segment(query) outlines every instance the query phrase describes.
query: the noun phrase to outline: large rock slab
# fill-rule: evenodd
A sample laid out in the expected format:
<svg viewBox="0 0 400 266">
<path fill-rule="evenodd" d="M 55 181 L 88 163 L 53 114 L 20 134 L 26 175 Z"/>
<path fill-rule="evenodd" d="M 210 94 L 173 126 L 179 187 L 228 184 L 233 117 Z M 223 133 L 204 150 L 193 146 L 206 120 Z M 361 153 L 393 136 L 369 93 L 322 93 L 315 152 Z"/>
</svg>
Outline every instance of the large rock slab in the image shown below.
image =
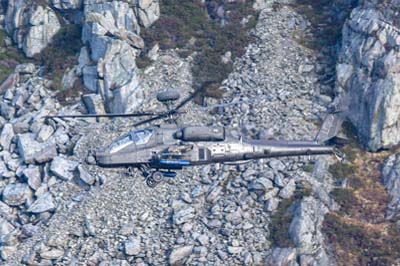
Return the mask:
<svg viewBox="0 0 400 266">
<path fill-rule="evenodd" d="M 324 237 L 321 230 L 325 214 L 329 212 L 329 209 L 319 200 L 310 196 L 303 199 L 294 212 L 294 216 L 289 228 L 289 234 L 291 238 L 296 246 L 299 253 L 311 255 L 314 259 L 314 265 L 330 265 L 330 259 L 323 248 L 324 246 Z"/>
<path fill-rule="evenodd" d="M 57 156 L 57 151 L 55 143 L 40 143 L 35 140 L 35 135 L 30 133 L 27 133 L 18 135 L 18 143 L 17 145 L 19 153 L 23 160 L 28 164 L 36 162 L 41 163 L 50 161 Z"/>
<path fill-rule="evenodd" d="M 382 10 L 367 1 L 352 11 L 351 16 L 345 24 L 343 30 L 342 46 L 339 56 L 337 67 L 336 89 L 338 93 L 349 95 L 350 100 L 348 116 L 357 129 L 360 140 L 368 150 L 376 151 L 383 148 L 390 148 L 400 143 L 400 126 L 398 122 L 400 118 L 400 33 L 399 29 L 393 26 L 395 20 L 383 12 L 390 9 L 390 2 Z"/>
<path fill-rule="evenodd" d="M 140 25 L 146 27 L 150 26 L 159 16 L 159 5 L 158 0 L 139 0 L 132 3 L 120 1 L 105 2 L 93 1 L 88 1 L 85 5 L 84 10 L 85 20 L 82 37 L 83 41 L 88 44 L 91 52 L 88 53 L 86 49 L 81 49 L 80 63 L 78 69 L 78 73 L 82 73 L 85 87 L 92 92 L 100 94 L 105 106 L 105 111 L 116 113 L 131 112 L 138 109 L 142 103 L 143 95 L 143 90 L 139 84 L 139 79 L 137 75 L 137 68 L 135 62 L 136 57 L 144 46 L 144 41 L 139 37 L 140 29 Z M 88 54 L 90 54 L 91 61 L 86 60 Z M 101 112 L 101 108 L 95 108 Z M 95 103 L 100 103 L 97 99 Z M 83 65 L 84 60 L 86 65 Z"/>
<path fill-rule="evenodd" d="M 61 25 L 54 11 L 50 7 L 37 4 L 33 4 L 29 1 L 25 0 L 10 0 L 8 4 L 7 12 L 5 22 L 5 28 L 19 48 L 23 49 L 24 52 L 27 57 L 32 57 L 40 52 L 51 42 L 53 37 L 60 30 Z"/>
</svg>

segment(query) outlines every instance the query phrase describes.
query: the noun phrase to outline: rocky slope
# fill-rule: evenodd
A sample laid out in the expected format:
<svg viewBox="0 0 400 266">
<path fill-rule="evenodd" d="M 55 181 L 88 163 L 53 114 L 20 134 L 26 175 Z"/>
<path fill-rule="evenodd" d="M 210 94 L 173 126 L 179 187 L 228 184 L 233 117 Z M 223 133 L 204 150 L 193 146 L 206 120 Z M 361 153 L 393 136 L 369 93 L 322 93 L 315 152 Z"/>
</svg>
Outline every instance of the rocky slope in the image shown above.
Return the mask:
<svg viewBox="0 0 400 266">
<path fill-rule="evenodd" d="M 126 119 L 94 124 L 83 121 L 44 121 L 41 116 L 48 113 L 79 112 L 83 107 L 79 105 L 62 108 L 46 88 L 47 80 L 38 78 L 32 65 L 19 66 L 15 75 L 3 84 L 2 115 L 2 185 L 2 257 L 7 265 L 42 265 L 56 263 L 60 265 L 83 264 L 91 265 L 166 264 L 178 265 L 184 261 L 188 263 L 223 265 L 276 265 L 330 265 L 335 263 L 328 254 L 320 230 L 324 214 L 334 206 L 328 194 L 331 187 L 325 159 L 318 159 L 313 176 L 306 169 L 308 158 L 261 160 L 242 166 L 209 166 L 184 170 L 177 178 L 154 189 L 146 187 L 141 176 L 135 170 L 127 175 L 124 169 L 107 170 L 85 163 L 87 151 L 110 143 L 113 138 L 130 129 Z M 235 128 L 250 137 L 270 137 L 294 139 L 312 138 L 317 130 L 315 123 L 324 112 L 331 98 L 316 95 L 320 89 L 315 71 L 316 57 L 291 39 L 294 31 L 304 18 L 287 5 L 276 10 L 267 4 L 261 12 L 258 24 L 254 32 L 256 42 L 249 45 L 244 56 L 235 62 L 234 71 L 223 84 L 227 91 L 222 101 L 248 100 L 250 102 L 214 115 L 189 111 L 182 119 L 190 123 L 221 124 Z M 182 60 L 173 52 L 161 53 L 156 61 L 142 73 L 128 71 L 136 68 L 128 57 L 136 52 L 134 46 L 139 39 L 133 25 L 120 24 L 130 30 L 124 36 L 111 25 L 125 21 L 119 14 L 135 14 L 126 9 L 121 13 L 115 10 L 128 6 L 109 2 L 104 4 L 88 4 L 85 8 L 85 39 L 88 46 L 81 51 L 82 71 L 85 79 L 92 68 L 90 82 L 98 84 L 105 82 L 110 90 L 112 84 L 121 92 L 126 84 L 134 81 L 146 92 L 145 104 L 150 108 L 158 108 L 156 102 L 149 101 L 160 87 L 179 88 L 185 95 L 191 91 L 191 57 Z M 293 201 L 290 211 L 294 218 L 288 223 L 288 232 L 284 233 L 290 244 L 281 245 L 271 242 L 270 221 L 284 199 Z M 57 8 L 74 8 L 63 1 L 57 4 Z M 87 98 L 97 107 L 98 96 L 93 95 Z M 293 198 L 304 186 L 309 188 Z"/>
<path fill-rule="evenodd" d="M 62 107 L 50 89 L 52 82 L 40 76 L 41 70 L 32 64 L 18 65 L 14 72 L 0 87 L 0 176 L 0 253 L 4 265 L 180 265 L 185 263 L 203 265 L 336 265 L 322 231 L 324 216 L 338 207 L 329 194 L 334 185 L 327 167 L 333 162 L 331 157 L 260 160 L 239 166 L 217 165 L 185 169 L 174 179 L 150 190 L 136 169 L 102 169 L 85 161 L 88 152 L 109 144 L 113 139 L 129 130 L 135 121 L 119 119 L 97 123 L 91 120 L 46 120 L 41 117 L 50 113 L 109 112 L 123 112 L 142 108 L 152 110 L 161 109 L 154 96 L 160 88 L 178 88 L 184 97 L 192 92 L 193 77 L 191 71 L 194 55 L 181 59 L 175 51 L 152 51 L 153 64 L 143 70 L 137 70 L 135 59 L 144 44 L 139 32 L 152 24 L 160 14 L 158 1 L 145 0 L 131 1 L 38 1 L 16 0 L 5 6 L 5 27 L 15 43 L 29 58 L 40 52 L 65 23 L 79 23 L 82 27 L 82 47 L 77 65 L 69 71 L 71 77 L 65 81 L 81 76 L 90 94 L 83 97 L 83 103 Z M 309 33 L 309 20 L 295 8 L 297 2 L 275 2 L 262 0 L 254 2 L 260 13 L 257 26 L 251 33 L 255 37 L 243 56 L 235 61 L 233 71 L 222 85 L 225 91 L 222 102 L 243 100 L 247 103 L 212 114 L 204 111 L 195 111 L 191 102 L 185 107 L 187 111 L 180 119 L 186 123 L 224 125 L 253 138 L 312 139 L 316 133 L 318 123 L 333 100 L 329 94 L 332 76 L 332 59 L 308 49 L 298 43 L 297 35 L 302 32 Z M 353 95 L 350 118 L 358 127 L 363 140 L 372 150 L 396 144 L 396 98 L 398 50 L 396 24 L 396 10 L 363 2 L 352 14 L 345 27 L 336 80 L 338 93 L 348 91 Z M 383 171 L 383 180 L 391 194 L 388 218 L 398 217 L 398 157 L 391 157 Z M 374 97 L 359 98 L 360 90 L 366 88 Z M 359 56 L 353 56 L 358 45 L 364 47 Z M 383 84 L 384 92 L 375 93 L 378 84 Z M 380 107 L 370 113 L 370 105 Z"/>
<path fill-rule="evenodd" d="M 69 70 L 64 77 L 68 82 L 64 82 L 64 87 L 72 84 L 75 79 L 82 76 L 86 89 L 90 91 L 101 95 L 105 105 L 105 109 L 109 112 L 120 112 L 131 111 L 139 106 L 143 97 L 141 88 L 138 83 L 137 70 L 135 63 L 135 58 L 144 44 L 139 35 L 141 27 L 149 27 L 160 15 L 158 0 L 150 1 L 140 0 L 124 1 L 48 1 L 10 0 L 6 2 L 5 29 L 19 48 L 23 49 L 26 56 L 30 58 L 38 56 L 48 45 L 57 34 L 61 34 L 64 28 L 71 24 L 78 24 L 82 29 L 82 41 L 85 46 L 81 49 L 78 65 Z"/>
</svg>

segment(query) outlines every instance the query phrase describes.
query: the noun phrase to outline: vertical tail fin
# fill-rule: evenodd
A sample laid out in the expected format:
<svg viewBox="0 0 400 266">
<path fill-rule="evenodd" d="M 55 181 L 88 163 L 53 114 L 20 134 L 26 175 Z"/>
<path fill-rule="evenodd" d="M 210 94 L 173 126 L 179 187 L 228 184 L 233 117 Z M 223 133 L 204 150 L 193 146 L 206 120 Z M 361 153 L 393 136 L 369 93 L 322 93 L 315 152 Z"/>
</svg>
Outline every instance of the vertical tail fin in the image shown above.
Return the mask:
<svg viewBox="0 0 400 266">
<path fill-rule="evenodd" d="M 328 114 L 325 118 L 322 124 L 320 129 L 315 138 L 315 141 L 319 143 L 324 143 L 336 137 L 338 134 L 340 130 L 344 120 L 344 116 L 339 113 L 334 113 L 332 114 Z"/>
</svg>

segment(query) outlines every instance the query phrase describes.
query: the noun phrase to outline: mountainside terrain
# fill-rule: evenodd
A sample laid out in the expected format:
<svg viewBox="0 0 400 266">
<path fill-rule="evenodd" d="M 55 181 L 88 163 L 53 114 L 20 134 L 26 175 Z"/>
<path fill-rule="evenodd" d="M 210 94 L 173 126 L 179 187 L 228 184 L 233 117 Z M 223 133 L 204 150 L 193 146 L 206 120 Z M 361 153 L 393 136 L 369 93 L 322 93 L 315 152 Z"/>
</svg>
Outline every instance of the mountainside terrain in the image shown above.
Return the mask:
<svg viewBox="0 0 400 266">
<path fill-rule="evenodd" d="M 400 197 L 400 160 L 396 150 L 400 140 L 399 114 L 400 76 L 400 4 L 398 0 L 376 1 L 337 0 L 333 1 L 287 0 L 225 1 L 127 0 L 121 1 L 83 0 L 2 0 L 0 4 L 0 210 L 0 254 L 3 265 L 298 265 L 396 265 L 400 263 L 399 237 Z M 183 108 L 184 112 L 178 120 L 187 124 L 215 125 L 226 126 L 248 138 L 304 140 L 313 139 L 324 116 L 340 96 L 349 104 L 342 109 L 349 121 L 343 131 L 352 143 L 344 149 L 348 159 L 342 164 L 330 156 L 263 159 L 239 165 L 214 165 L 183 169 L 175 178 L 150 189 L 137 169 L 104 169 L 90 163 L 88 153 L 108 145 L 117 137 L 131 130 L 137 119 L 43 119 L 48 114 L 114 113 L 150 110 L 155 111 L 164 107 L 156 100 L 156 93 L 163 88 L 177 89 L 184 98 L 197 90 L 197 97 Z M 214 112 L 195 109 L 196 104 L 228 103 L 238 101 L 245 102 Z"/>
</svg>

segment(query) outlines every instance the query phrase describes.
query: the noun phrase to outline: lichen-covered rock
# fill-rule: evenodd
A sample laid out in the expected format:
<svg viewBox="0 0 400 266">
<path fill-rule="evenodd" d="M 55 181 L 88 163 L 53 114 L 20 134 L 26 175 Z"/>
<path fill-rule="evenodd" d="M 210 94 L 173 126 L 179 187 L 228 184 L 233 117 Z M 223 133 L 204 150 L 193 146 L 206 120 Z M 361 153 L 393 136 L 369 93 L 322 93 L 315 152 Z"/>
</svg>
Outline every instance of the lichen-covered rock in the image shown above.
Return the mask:
<svg viewBox="0 0 400 266">
<path fill-rule="evenodd" d="M 37 4 L 32 4 L 28 1 L 24 0 L 9 0 L 5 22 L 5 28 L 12 38 L 19 48 L 23 49 L 26 56 L 31 57 L 39 53 L 51 42 L 53 37 L 60 30 L 61 25 L 54 11 L 50 7 Z"/>
<path fill-rule="evenodd" d="M 41 163 L 46 162 L 51 160 L 57 156 L 57 151 L 55 143 L 40 143 L 35 140 L 35 135 L 30 133 L 25 133 L 27 134 L 22 134 L 18 136 L 18 143 L 17 145 L 19 153 L 23 160 L 27 163 L 32 163 L 36 162 Z"/>
<path fill-rule="evenodd" d="M 18 206 L 24 204 L 27 199 L 31 197 L 31 192 L 29 188 L 26 184 L 20 183 L 16 184 L 10 184 L 5 187 L 3 191 L 2 197 L 4 202 L 11 206 Z"/>
<path fill-rule="evenodd" d="M 322 234 L 321 229 L 325 214 L 330 210 L 319 200 L 312 197 L 305 197 L 294 212 L 294 216 L 289 228 L 289 234 L 291 238 L 296 246 L 299 253 L 302 254 L 312 255 L 313 259 L 313 265 L 330 265 L 331 261 L 323 247 L 324 247 L 324 238 Z"/>
<path fill-rule="evenodd" d="M 387 213 L 386 218 L 391 219 L 400 215 L 400 154 L 396 154 L 389 157 L 385 163 L 384 167 L 382 171 L 382 179 L 383 183 L 387 189 L 389 194 L 389 201 Z"/>
<path fill-rule="evenodd" d="M 52 0 L 52 3 L 55 8 L 64 10 L 79 9 L 82 7 L 83 1 L 84 0 Z"/>
<path fill-rule="evenodd" d="M 389 1 L 382 9 L 366 0 L 365 2 L 353 10 L 351 16 L 345 24 L 343 30 L 342 47 L 340 52 L 337 67 L 336 89 L 338 93 L 349 95 L 350 100 L 348 116 L 357 130 L 361 141 L 368 149 L 375 151 L 384 148 L 390 148 L 400 143 L 400 127 L 398 123 L 400 116 L 400 49 L 400 30 L 394 26 L 394 18 L 386 14 L 384 10 L 390 10 L 390 5 L 396 5 L 395 1 Z"/>
<path fill-rule="evenodd" d="M 296 263 L 297 258 L 296 249 L 294 248 L 275 248 L 270 251 L 268 256 L 267 256 L 265 265 L 276 266 L 298 266 L 297 261 Z"/>
<path fill-rule="evenodd" d="M 84 9 L 85 20 L 82 38 L 91 50 L 90 55 L 91 63 L 87 59 L 87 50 L 82 49 L 77 72 L 78 74 L 82 73 L 85 86 L 92 92 L 100 94 L 104 102 L 106 111 L 117 113 L 130 112 L 138 109 L 143 101 L 143 91 L 139 83 L 135 61 L 136 57 L 144 46 L 144 41 L 139 37 L 140 29 L 139 24 L 146 27 L 152 24 L 159 16 L 159 4 L 157 0 L 142 0 L 131 3 L 119 1 L 106 2 L 90 1 L 86 2 Z"/>
<path fill-rule="evenodd" d="M 160 15 L 160 11 L 159 4 L 158 0 L 138 0 L 138 2 L 136 10 L 137 14 L 138 14 L 139 22 L 142 26 L 146 28 L 150 26 L 158 19 Z"/>
<path fill-rule="evenodd" d="M 34 190 L 36 190 L 40 187 L 41 183 L 41 174 L 39 168 L 40 167 L 34 166 L 33 167 L 27 168 L 24 171 L 23 169 L 23 173 L 27 180 L 28 185 Z"/>
<path fill-rule="evenodd" d="M 34 11 L 33 9 L 29 19 L 30 28 L 25 38 L 23 49 L 27 57 L 32 57 L 37 54 L 41 52 L 52 40 L 53 36 L 60 30 L 61 26 L 56 15 L 54 11 L 48 7 L 43 7 L 38 5 Z"/>
<path fill-rule="evenodd" d="M 9 150 L 10 148 L 11 143 L 14 136 L 14 133 L 13 126 L 9 123 L 5 125 L 1 131 L 0 138 L 0 144 L 4 150 Z"/>
<path fill-rule="evenodd" d="M 171 252 L 169 257 L 169 261 L 170 265 L 180 265 L 184 264 L 184 260 L 191 254 L 194 246 L 193 245 L 189 245 L 187 246 L 182 246 L 174 248 Z"/>
<path fill-rule="evenodd" d="M 51 163 L 50 168 L 51 172 L 55 175 L 63 180 L 67 181 L 71 180 L 74 176 L 74 172 L 78 164 L 77 162 L 69 160 L 63 157 L 59 156 L 57 156 Z"/>
<path fill-rule="evenodd" d="M 46 193 L 38 198 L 37 200 L 33 202 L 31 206 L 29 207 L 28 212 L 35 213 L 40 213 L 53 210 L 55 207 L 53 197 L 50 193 Z"/>
<path fill-rule="evenodd" d="M 125 249 L 125 254 L 130 256 L 134 256 L 139 254 L 141 251 L 141 242 L 140 238 L 131 238 L 126 242 L 125 243 L 124 247 Z"/>
</svg>

